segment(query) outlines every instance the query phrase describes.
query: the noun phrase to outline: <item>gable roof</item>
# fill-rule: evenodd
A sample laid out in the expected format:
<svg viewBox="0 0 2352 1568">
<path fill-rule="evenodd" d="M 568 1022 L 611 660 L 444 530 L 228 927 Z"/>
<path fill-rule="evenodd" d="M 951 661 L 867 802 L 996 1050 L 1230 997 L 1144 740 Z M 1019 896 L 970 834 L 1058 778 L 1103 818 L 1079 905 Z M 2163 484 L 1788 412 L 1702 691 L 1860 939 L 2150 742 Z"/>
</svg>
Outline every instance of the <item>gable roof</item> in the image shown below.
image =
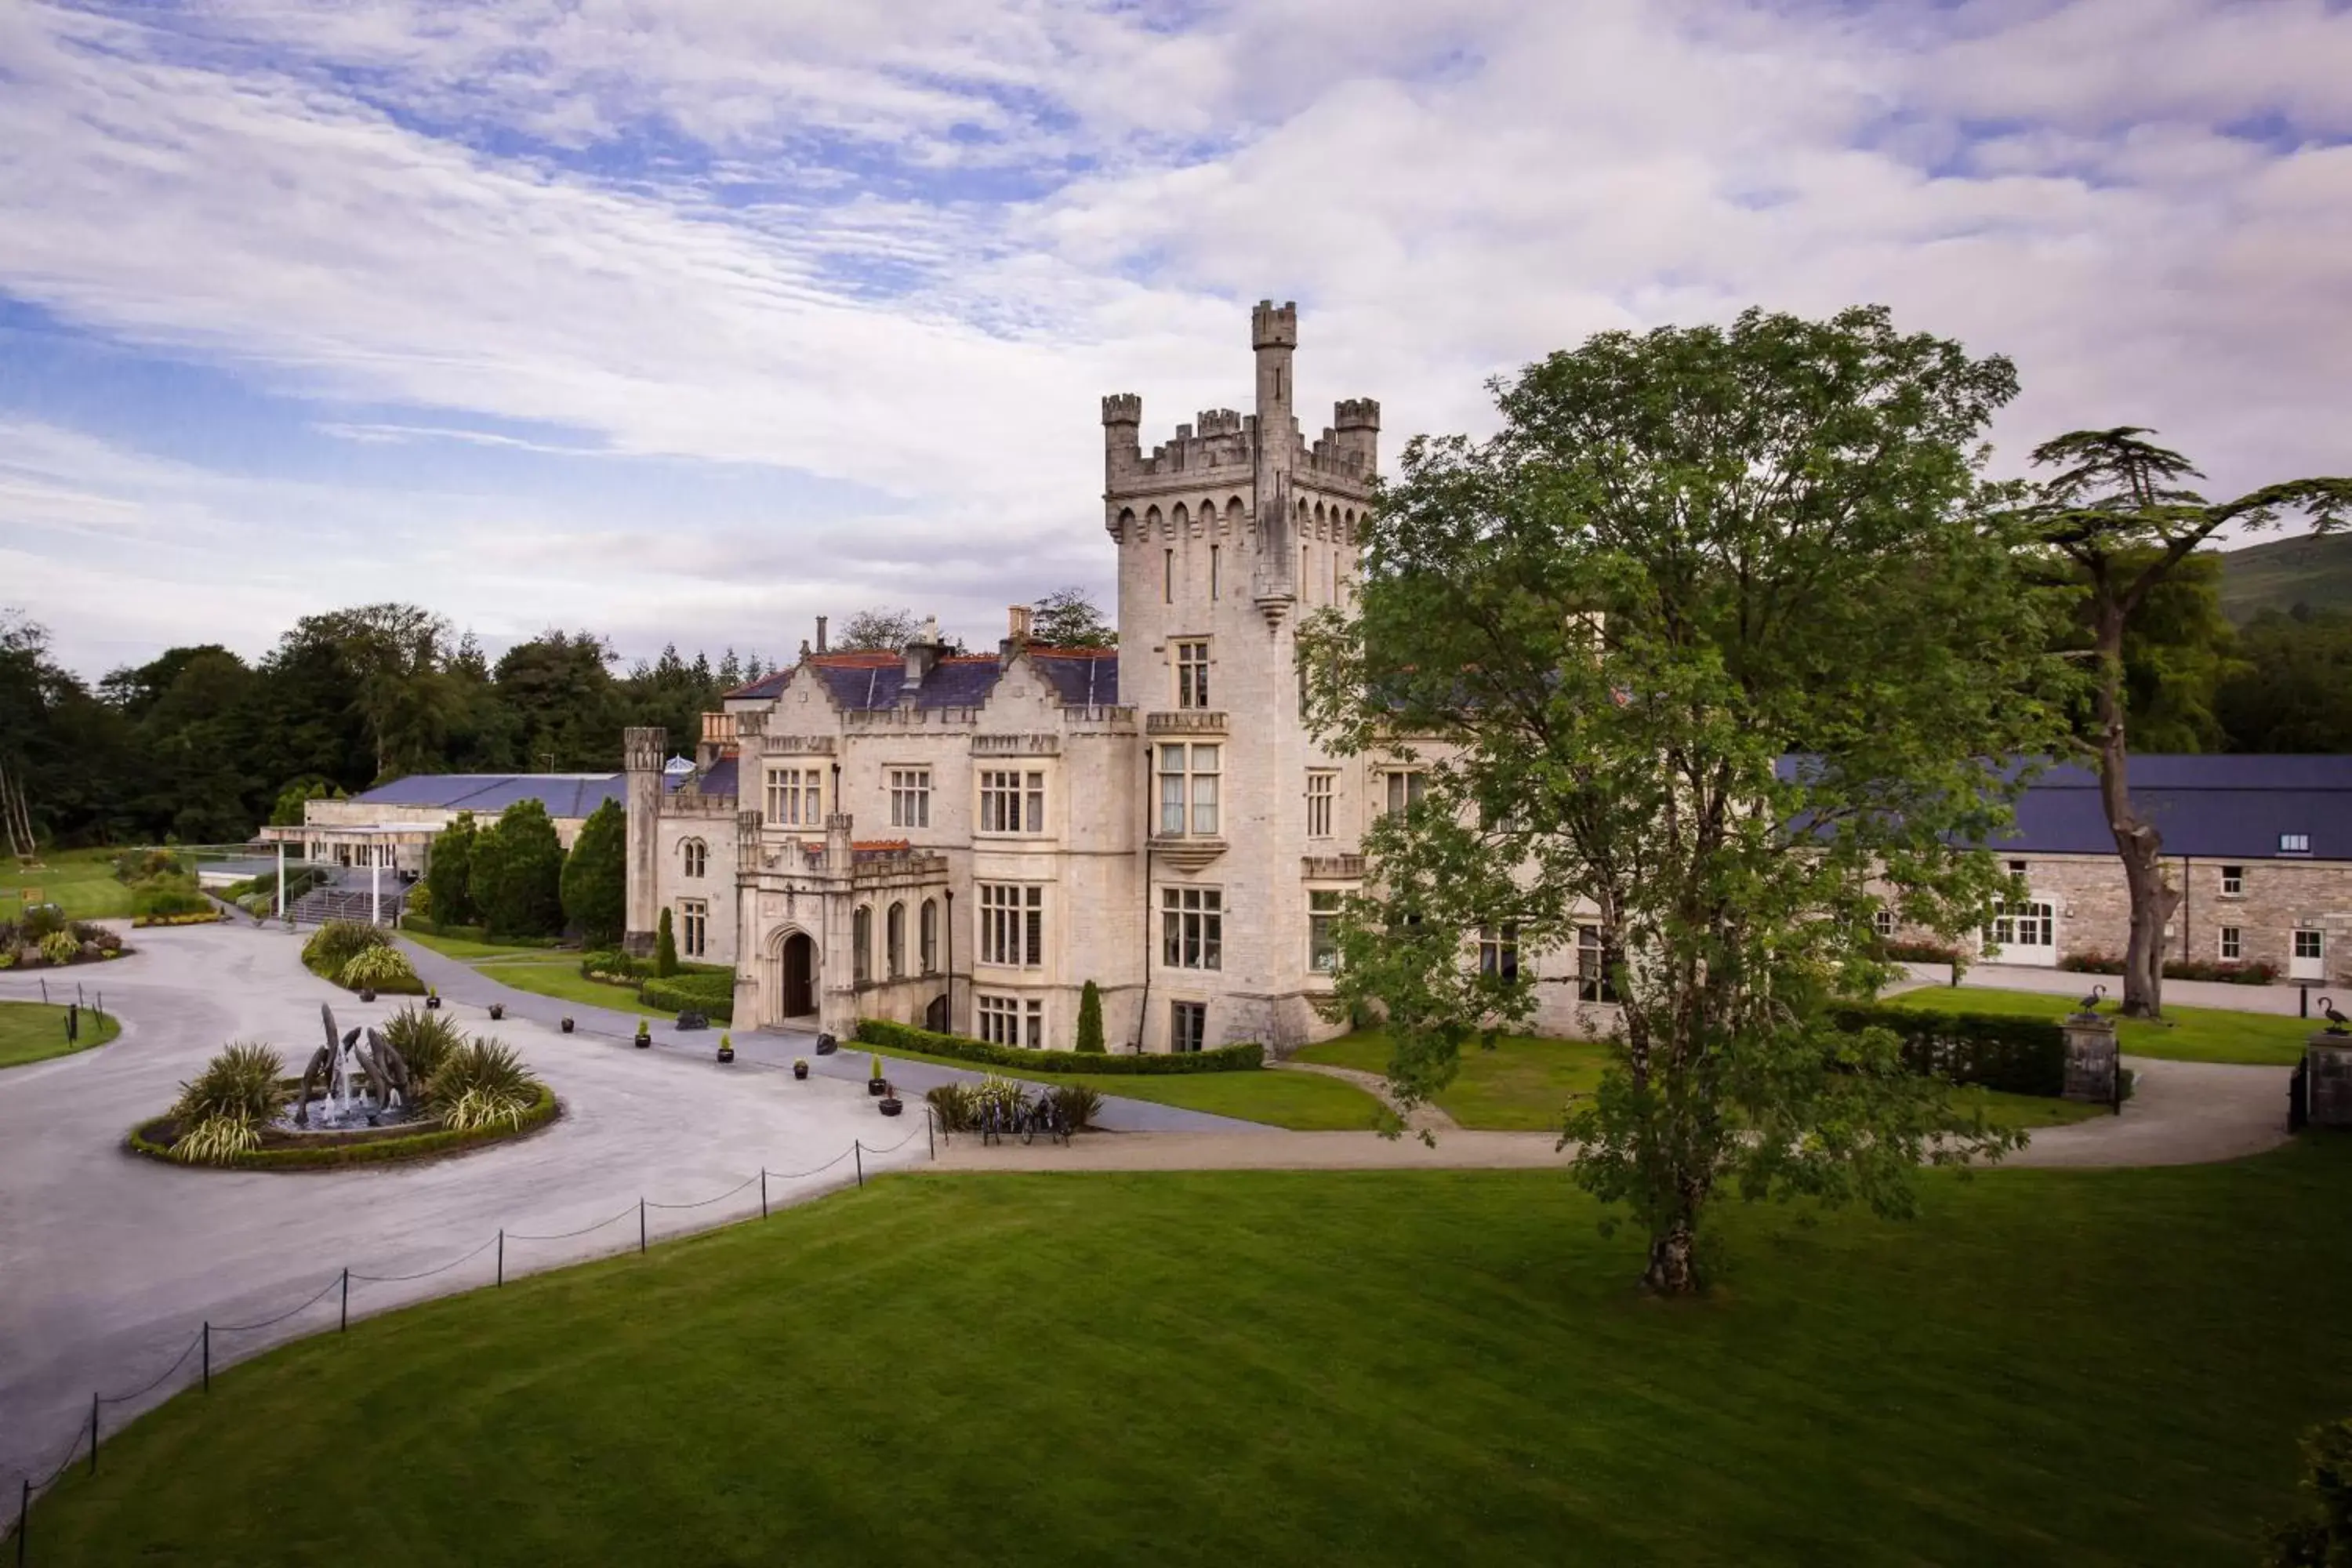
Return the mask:
<svg viewBox="0 0 2352 1568">
<path fill-rule="evenodd" d="M 2352 859 L 2352 756 L 2146 754 L 2130 758 L 2129 774 L 2133 805 L 2161 832 L 2165 855 L 2247 860 L 2281 858 L 2283 836 L 2302 835 L 2308 852 L 2287 852 L 2286 858 Z M 2116 848 L 2093 770 L 2063 763 L 2037 776 L 2016 804 L 2017 831 L 1989 847 L 2032 852 L 2113 854 Z"/>
<path fill-rule="evenodd" d="M 898 708 L 905 689 L 904 654 L 885 650 L 814 655 L 803 661 L 823 684 L 834 702 L 843 710 L 874 710 Z M 1118 701 L 1118 655 L 1115 649 L 1029 647 L 1023 651 L 1064 705 L 1112 705 Z M 919 709 L 968 708 L 984 705 L 1003 674 L 1005 660 L 998 654 L 949 656 L 938 661 L 916 690 L 912 705 Z M 728 699 L 772 699 L 780 695 L 797 667 L 775 671 L 725 694 Z"/>
<path fill-rule="evenodd" d="M 492 816 L 524 798 L 537 798 L 551 818 L 585 818 L 607 799 L 625 802 L 625 773 L 577 773 L 415 774 L 388 782 L 352 798 L 370 805 L 464 810 Z"/>
</svg>

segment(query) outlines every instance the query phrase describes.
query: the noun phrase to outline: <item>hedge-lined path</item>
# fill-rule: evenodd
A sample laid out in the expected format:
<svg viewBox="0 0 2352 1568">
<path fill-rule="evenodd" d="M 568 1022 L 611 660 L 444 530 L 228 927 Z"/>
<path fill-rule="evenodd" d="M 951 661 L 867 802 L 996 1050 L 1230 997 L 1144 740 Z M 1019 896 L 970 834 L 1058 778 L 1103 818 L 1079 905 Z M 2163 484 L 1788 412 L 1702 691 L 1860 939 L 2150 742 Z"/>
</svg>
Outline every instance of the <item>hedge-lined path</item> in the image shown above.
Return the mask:
<svg viewBox="0 0 2352 1568">
<path fill-rule="evenodd" d="M 1434 1103 L 1425 1103 L 1407 1111 L 1395 1096 L 1385 1075 L 1333 1065 L 1302 1061 L 1292 1058 L 1268 1064 L 1282 1069 L 1315 1073 L 1346 1082 L 1376 1098 L 1393 1114 L 1402 1118 L 1410 1131 L 1455 1131 L 1461 1130 L 1454 1117 Z"/>
<path fill-rule="evenodd" d="M 1184 1133 L 1081 1138 L 1068 1150 L 1012 1144 L 986 1147 L 969 1135 L 941 1143 L 939 1166 L 954 1169 L 1139 1171 L 1259 1169 L 1526 1168 L 1566 1164 L 1571 1156 L 1550 1133 L 1459 1130 L 1433 1135 L 1433 1143 L 1411 1133 L 1392 1139 L 1373 1132 L 1264 1131 L 1249 1137 Z M 2288 1068 L 2127 1058 L 2138 1076 L 2137 1091 L 2121 1114 L 2033 1131 L 2027 1150 L 2009 1156 L 2002 1164 L 2035 1167 L 2136 1167 L 2211 1163 L 2252 1155 L 2284 1142 Z"/>
<path fill-rule="evenodd" d="M 0 1493 L 14 1494 L 18 1474 L 53 1465 L 88 1417 L 91 1394 L 126 1394 L 165 1371 L 205 1322 L 255 1322 L 298 1306 L 350 1268 L 359 1274 L 405 1275 L 474 1257 L 426 1279 L 352 1286 L 351 1310 L 361 1315 L 493 1283 L 499 1230 L 511 1231 L 504 1267 L 520 1275 L 636 1246 L 636 1202 L 707 1206 L 646 1212 L 652 1239 L 759 1215 L 761 1167 L 780 1173 L 767 1184 L 771 1206 L 798 1202 L 856 1180 L 853 1139 L 866 1146 L 865 1174 L 929 1160 L 921 1117 L 886 1121 L 861 1091 L 828 1079 L 797 1084 L 785 1073 L 721 1068 L 704 1055 L 716 1035 L 686 1036 L 697 1047 L 636 1052 L 608 1037 L 565 1037 L 514 1007 L 493 1026 L 474 997 L 516 1003 L 518 994 L 486 982 L 477 994 L 463 965 L 430 969 L 455 1022 L 512 1045 L 563 1100 L 563 1118 L 534 1136 L 416 1164 L 297 1172 L 202 1172 L 131 1155 L 121 1145 L 131 1124 L 161 1112 L 207 1058 L 231 1039 L 266 1040 L 297 1068 L 320 1038 L 320 1002 L 329 1002 L 342 1026 L 379 1022 L 410 998 L 362 1004 L 301 968 L 301 935 L 241 922 L 142 930 L 135 956 L 62 972 L 104 992 L 122 1033 L 106 1047 L 14 1068 L 0 1076 Z M 332 1293 L 274 1330 L 214 1336 L 214 1370 L 287 1338 L 336 1324 Z M 145 1398 L 105 1407 L 109 1432 L 195 1376 L 194 1358 Z M 0 998 L 38 999 L 37 974 L 4 972 Z M 615 1222 L 572 1238 L 526 1243 L 602 1221 Z"/>
</svg>

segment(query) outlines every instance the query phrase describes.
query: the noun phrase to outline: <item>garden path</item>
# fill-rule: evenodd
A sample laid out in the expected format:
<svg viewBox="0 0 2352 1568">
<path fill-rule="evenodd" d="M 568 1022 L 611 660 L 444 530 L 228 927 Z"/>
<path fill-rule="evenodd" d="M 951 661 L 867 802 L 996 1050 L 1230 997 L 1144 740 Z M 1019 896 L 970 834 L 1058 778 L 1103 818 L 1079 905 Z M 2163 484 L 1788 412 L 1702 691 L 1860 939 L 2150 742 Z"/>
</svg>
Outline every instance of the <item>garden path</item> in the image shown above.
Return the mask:
<svg viewBox="0 0 2352 1568">
<path fill-rule="evenodd" d="M 1345 1082 L 1376 1097 L 1392 1114 L 1402 1117 L 1408 1131 L 1417 1133 L 1424 1131 L 1433 1132 L 1459 1131 L 1458 1124 L 1450 1114 L 1433 1103 L 1425 1103 L 1407 1111 L 1391 1089 L 1388 1079 L 1382 1074 L 1332 1065 L 1293 1059 L 1279 1060 L 1272 1065 L 1283 1069 L 1316 1073 Z"/>
</svg>

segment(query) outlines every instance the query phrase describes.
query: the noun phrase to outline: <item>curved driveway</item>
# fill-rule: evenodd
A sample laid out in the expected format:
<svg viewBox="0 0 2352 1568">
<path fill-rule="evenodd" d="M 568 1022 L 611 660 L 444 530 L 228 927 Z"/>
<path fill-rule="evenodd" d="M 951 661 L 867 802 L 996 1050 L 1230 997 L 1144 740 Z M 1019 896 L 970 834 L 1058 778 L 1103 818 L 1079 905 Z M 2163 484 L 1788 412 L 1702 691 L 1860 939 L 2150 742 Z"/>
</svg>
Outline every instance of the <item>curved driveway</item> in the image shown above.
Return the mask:
<svg viewBox="0 0 2352 1568">
<path fill-rule="evenodd" d="M 514 1045 L 564 1100 L 565 1114 L 549 1129 L 513 1142 L 411 1166 L 299 1173 L 192 1171 L 130 1155 L 120 1147 L 128 1127 L 166 1109 L 182 1081 L 227 1040 L 265 1039 L 298 1068 L 320 1037 L 320 1002 L 332 1003 L 342 1025 L 379 1020 L 400 1001 L 364 1005 L 299 967 L 298 937 L 265 928 L 226 924 L 139 931 L 133 957 L 68 972 L 123 1019 L 123 1033 L 105 1047 L 0 1072 L 0 1489 L 22 1472 L 46 1473 L 88 1417 L 91 1393 L 124 1394 L 163 1373 L 205 1322 L 257 1321 L 296 1306 L 350 1268 L 356 1275 L 406 1275 L 479 1254 L 430 1279 L 352 1285 L 351 1310 L 361 1314 L 491 1281 L 501 1226 L 509 1272 L 531 1271 L 637 1245 L 637 1202 L 704 1206 L 646 1211 L 652 1237 L 758 1214 L 762 1164 L 772 1205 L 802 1199 L 856 1179 L 852 1141 L 896 1149 L 863 1156 L 867 1173 L 929 1158 L 922 1119 L 882 1120 L 859 1085 L 718 1066 L 705 1052 L 635 1051 L 613 1039 L 562 1034 L 514 1016 L 493 1026 L 479 1008 L 446 1002 L 461 1024 Z M 334 1321 L 338 1291 L 275 1330 L 214 1336 L 215 1365 Z M 197 1371 L 194 1358 L 146 1399 L 107 1407 L 108 1428 L 184 1385 Z M 37 975 L 0 973 L 0 997 L 38 998 Z M 515 1237 L 568 1232 L 603 1219 L 614 1222 L 565 1241 L 525 1242 Z"/>
</svg>

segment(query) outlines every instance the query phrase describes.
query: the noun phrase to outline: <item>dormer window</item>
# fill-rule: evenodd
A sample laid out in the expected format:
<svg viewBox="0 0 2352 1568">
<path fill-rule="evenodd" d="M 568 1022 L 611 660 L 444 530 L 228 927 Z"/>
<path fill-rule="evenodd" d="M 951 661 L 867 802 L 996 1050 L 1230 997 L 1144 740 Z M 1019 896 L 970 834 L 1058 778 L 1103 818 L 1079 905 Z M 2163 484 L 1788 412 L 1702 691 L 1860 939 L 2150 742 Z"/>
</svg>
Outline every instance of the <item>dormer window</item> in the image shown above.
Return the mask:
<svg viewBox="0 0 2352 1568">
<path fill-rule="evenodd" d="M 2311 853 L 2310 838 L 2308 833 L 2280 833 L 2278 840 L 2278 853 L 2282 855 L 2307 855 Z"/>
</svg>

